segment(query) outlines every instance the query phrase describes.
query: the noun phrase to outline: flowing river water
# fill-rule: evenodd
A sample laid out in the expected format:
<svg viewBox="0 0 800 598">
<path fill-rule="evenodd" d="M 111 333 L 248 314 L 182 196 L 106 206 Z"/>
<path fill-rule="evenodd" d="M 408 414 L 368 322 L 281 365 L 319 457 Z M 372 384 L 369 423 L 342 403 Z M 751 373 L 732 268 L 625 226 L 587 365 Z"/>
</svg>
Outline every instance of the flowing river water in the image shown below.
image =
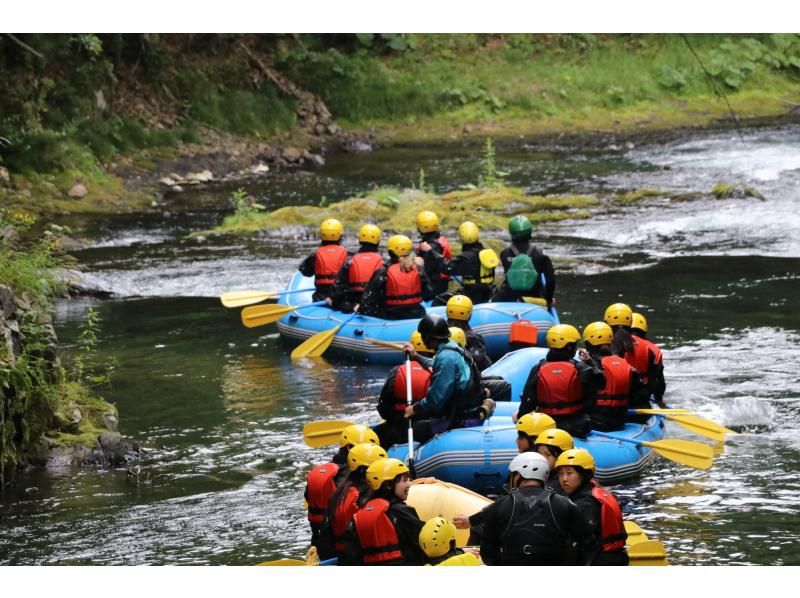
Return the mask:
<svg viewBox="0 0 800 598">
<path fill-rule="evenodd" d="M 120 409 L 120 432 L 142 444 L 141 479 L 160 477 L 137 485 L 124 469 L 58 469 L 21 473 L 0 500 L 0 564 L 247 564 L 304 553 L 310 537 L 302 506 L 303 479 L 313 465 L 327 460 L 333 450 L 306 448 L 301 431 L 304 422 L 322 419 L 374 422 L 374 405 L 387 369 L 331 359 L 293 364 L 274 327 L 243 329 L 236 310 L 223 309 L 217 297 L 224 291 L 245 288 L 279 290 L 316 241 L 302 236 L 186 240 L 185 234 L 217 224 L 228 210 L 229 188 L 187 194 L 167 202 L 169 212 L 155 216 L 71 219 L 67 222 L 92 245 L 75 253 L 86 271 L 119 293 L 115 300 L 69 300 L 58 304 L 57 331 L 69 355 L 90 305 L 103 317 L 99 350 L 119 362 L 110 387 L 100 392 Z M 741 432 L 720 445 L 713 469 L 698 472 L 660 459 L 641 477 L 613 487 L 626 512 L 654 538 L 664 541 L 672 564 L 800 564 L 800 397 L 797 372 L 800 361 L 800 202 L 800 127 L 746 129 L 743 140 L 734 132 L 704 132 L 682 138 L 599 148 L 522 146 L 498 152 L 498 166 L 508 173 L 507 182 L 537 193 L 607 193 L 644 187 L 707 194 L 716 182 L 740 182 L 756 187 L 766 198 L 681 201 L 649 199 L 630 204 L 607 204 L 590 219 L 536 225 L 535 240 L 556 261 L 560 319 L 580 326 L 601 318 L 606 305 L 622 299 L 648 315 L 650 334 L 664 349 L 669 401 Z M 427 182 L 440 192 L 474 180 L 480 167 L 476 148 L 425 147 L 385 149 L 370 154 L 332 156 L 320 171 L 275 174 L 245 187 L 269 207 L 342 198 L 380 184 L 411 185 L 423 167 Z M 668 437 L 698 439 L 668 423 Z"/>
</svg>

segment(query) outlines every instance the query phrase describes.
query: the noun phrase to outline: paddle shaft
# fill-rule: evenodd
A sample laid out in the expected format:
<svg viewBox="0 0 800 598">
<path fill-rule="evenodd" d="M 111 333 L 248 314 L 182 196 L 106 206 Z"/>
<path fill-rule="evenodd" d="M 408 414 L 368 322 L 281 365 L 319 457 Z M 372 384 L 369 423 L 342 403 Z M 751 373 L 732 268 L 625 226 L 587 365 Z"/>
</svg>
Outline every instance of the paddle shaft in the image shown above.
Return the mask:
<svg viewBox="0 0 800 598">
<path fill-rule="evenodd" d="M 697 469 L 706 469 L 712 466 L 713 454 L 710 447 L 701 443 L 681 440 L 662 440 L 653 442 L 630 439 L 625 437 L 593 430 L 589 434 L 629 443 L 650 447 L 663 457 Z"/>
<path fill-rule="evenodd" d="M 241 307 L 258 303 L 270 298 L 288 295 L 303 292 L 310 292 L 316 290 L 313 288 L 307 288 L 305 289 L 299 289 L 283 291 L 261 291 L 255 290 L 237 291 L 233 291 L 225 293 L 220 297 L 222 304 L 227 307 Z"/>
<path fill-rule="evenodd" d="M 403 344 L 399 343 L 392 342 L 379 340 L 378 339 L 368 338 L 368 342 L 375 345 L 380 346 L 391 348 L 398 350 L 403 350 Z"/>
<path fill-rule="evenodd" d="M 413 428 L 412 417 L 408 417 L 408 461 L 409 471 L 412 478 L 416 477 L 416 474 L 414 466 L 414 455 L 413 448 L 414 444 L 413 435 Z M 407 406 L 411 407 L 413 402 L 412 393 L 412 373 L 410 357 L 407 354 L 405 363 L 406 375 L 406 384 Z"/>
</svg>

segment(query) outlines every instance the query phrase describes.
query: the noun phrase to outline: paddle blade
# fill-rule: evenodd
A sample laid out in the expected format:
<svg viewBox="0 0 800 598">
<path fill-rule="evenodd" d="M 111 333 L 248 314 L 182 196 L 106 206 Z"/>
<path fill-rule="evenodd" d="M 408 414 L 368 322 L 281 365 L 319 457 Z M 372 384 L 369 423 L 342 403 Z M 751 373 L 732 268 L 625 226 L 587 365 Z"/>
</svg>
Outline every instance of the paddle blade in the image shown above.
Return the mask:
<svg viewBox="0 0 800 598">
<path fill-rule="evenodd" d="M 688 415 L 667 415 L 666 419 L 673 421 L 688 430 L 696 434 L 718 441 L 724 441 L 727 429 L 720 425 L 710 420 L 696 416 Z"/>
<path fill-rule="evenodd" d="M 677 439 L 670 439 L 653 442 L 643 442 L 644 445 L 652 448 L 660 455 L 671 460 L 693 468 L 704 470 L 710 468 L 713 463 L 713 449 L 709 446 L 702 443 Z"/>
<path fill-rule="evenodd" d="M 257 566 L 306 566 L 306 563 L 304 561 L 295 559 L 279 559 L 279 560 L 263 562 L 258 564 Z"/>
<path fill-rule="evenodd" d="M 331 344 L 336 334 L 341 327 L 341 324 L 330 330 L 318 333 L 306 340 L 293 350 L 291 354 L 291 359 L 297 359 L 307 357 L 320 357 L 327 349 Z"/>
<path fill-rule="evenodd" d="M 649 540 L 641 528 L 634 522 L 629 520 L 625 520 L 624 523 L 625 530 L 628 536 L 627 542 L 628 546 L 644 542 Z"/>
<path fill-rule="evenodd" d="M 232 308 L 245 306 L 261 302 L 271 297 L 276 296 L 277 292 L 267 292 L 252 290 L 245 290 L 241 291 L 233 291 L 225 293 L 220 297 L 222 304 L 226 307 Z"/>
<path fill-rule="evenodd" d="M 316 448 L 336 444 L 342 431 L 353 423 L 348 421 L 340 420 L 328 420 L 324 421 L 310 422 L 304 425 L 303 432 L 305 442 L 309 447 Z"/>
<path fill-rule="evenodd" d="M 664 566 L 668 565 L 667 556 L 664 546 L 661 542 L 653 540 L 640 542 L 628 547 L 627 552 L 631 566 Z"/>
<path fill-rule="evenodd" d="M 260 326 L 276 322 L 280 318 L 296 309 L 294 306 L 274 305 L 262 305 L 258 306 L 247 307 L 241 311 L 241 317 L 243 325 L 249 328 Z"/>
</svg>

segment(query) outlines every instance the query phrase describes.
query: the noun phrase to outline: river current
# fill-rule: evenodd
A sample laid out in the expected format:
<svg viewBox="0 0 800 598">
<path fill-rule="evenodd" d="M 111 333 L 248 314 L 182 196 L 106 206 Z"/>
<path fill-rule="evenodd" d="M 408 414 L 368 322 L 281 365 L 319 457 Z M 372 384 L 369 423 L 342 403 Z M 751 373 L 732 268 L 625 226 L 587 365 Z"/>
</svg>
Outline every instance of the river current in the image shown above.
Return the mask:
<svg viewBox="0 0 800 598">
<path fill-rule="evenodd" d="M 169 198 L 164 215 L 65 220 L 92 244 L 75 254 L 87 273 L 118 293 L 114 300 L 69 300 L 58 304 L 57 332 L 70 353 L 89 305 L 103 317 L 99 349 L 119 362 L 110 387 L 99 391 L 120 409 L 120 432 L 142 444 L 140 484 L 122 468 L 21 472 L 0 499 L 0 564 L 247 564 L 304 553 L 310 537 L 301 504 L 304 477 L 313 465 L 327 460 L 332 450 L 306 448 L 300 431 L 304 422 L 325 418 L 373 423 L 375 399 L 387 369 L 331 359 L 293 365 L 274 327 L 243 329 L 236 310 L 223 309 L 217 296 L 230 289 L 280 290 L 315 240 L 281 237 L 186 239 L 187 233 L 214 225 L 230 210 L 225 188 Z M 498 165 L 511 183 L 534 193 L 608 193 L 644 188 L 706 194 L 693 202 L 654 198 L 630 204 L 607 202 L 590 219 L 535 225 L 535 242 L 556 261 L 560 320 L 581 326 L 601 318 L 606 305 L 622 299 L 647 315 L 651 335 L 664 349 L 668 401 L 734 429 L 708 471 L 691 470 L 660 459 L 639 478 L 612 487 L 628 516 L 665 544 L 672 564 L 800 564 L 800 397 L 797 370 L 800 359 L 800 214 L 800 127 L 745 129 L 743 140 L 733 131 L 696 133 L 679 140 L 597 148 L 522 146 L 498 151 Z M 421 168 L 439 193 L 473 181 L 480 156 L 475 148 L 424 147 L 379 150 L 371 154 L 332 156 L 319 171 L 274 174 L 244 186 L 269 207 L 346 197 L 375 185 L 414 183 Z M 709 191 L 719 181 L 754 186 L 765 198 L 715 199 Z M 668 437 L 700 440 L 676 425 L 668 424 Z"/>
</svg>

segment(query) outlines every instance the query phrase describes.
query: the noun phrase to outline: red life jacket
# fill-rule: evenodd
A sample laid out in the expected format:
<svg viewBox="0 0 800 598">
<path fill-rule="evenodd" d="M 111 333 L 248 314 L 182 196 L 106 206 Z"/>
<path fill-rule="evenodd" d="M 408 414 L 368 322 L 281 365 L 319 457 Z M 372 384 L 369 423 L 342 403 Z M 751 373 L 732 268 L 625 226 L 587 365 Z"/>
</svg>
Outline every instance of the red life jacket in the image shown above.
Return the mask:
<svg viewBox="0 0 800 598">
<path fill-rule="evenodd" d="M 315 274 L 315 287 L 319 289 L 331 286 L 335 281 L 339 271 L 347 258 L 347 251 L 345 247 L 335 244 L 327 244 L 317 248 L 316 253 L 314 270 Z"/>
<path fill-rule="evenodd" d="M 595 404 L 597 407 L 610 408 L 627 408 L 629 403 L 630 385 L 632 367 L 622 358 L 615 356 L 605 356 L 601 361 L 606 380 L 606 384 L 604 388 L 598 392 L 598 396 Z"/>
<path fill-rule="evenodd" d="M 574 364 L 567 362 L 548 362 L 541 365 L 538 373 L 537 388 L 538 411 L 553 416 L 558 416 L 575 414 L 584 412 L 582 401 L 583 391 L 577 369 Z"/>
<path fill-rule="evenodd" d="M 352 519 L 354 514 L 358 511 L 358 500 L 360 493 L 356 487 L 351 486 L 348 490 L 343 500 L 337 504 L 330 520 L 332 533 L 334 537 L 335 547 L 337 551 L 344 552 L 345 548 L 343 541 L 343 537 L 349 523 Z"/>
<path fill-rule="evenodd" d="M 641 339 L 649 346 L 654 355 L 654 363 L 661 365 L 663 362 L 663 356 L 661 351 L 659 347 L 654 343 L 648 339 Z"/>
<path fill-rule="evenodd" d="M 385 296 L 385 304 L 388 306 L 396 306 L 415 305 L 421 303 L 422 299 L 422 282 L 416 266 L 411 270 L 407 272 L 403 272 L 400 268 L 399 264 L 392 264 L 387 270 L 387 278 Z"/>
<path fill-rule="evenodd" d="M 307 483 L 308 521 L 312 524 L 322 524 L 327 513 L 327 508 L 329 500 L 336 488 L 335 478 L 339 470 L 339 466 L 334 463 L 326 463 L 316 467 L 308 474 Z"/>
<path fill-rule="evenodd" d="M 593 479 L 592 495 L 601 505 L 600 541 L 603 552 L 623 551 L 627 537 L 624 525 L 622 511 L 616 498 L 609 492 L 603 488 Z"/>
<path fill-rule="evenodd" d="M 370 252 L 363 252 L 352 255 L 348 272 L 348 281 L 351 287 L 354 291 L 363 292 L 373 273 L 383 266 L 383 261 L 380 253 Z"/>
<path fill-rule="evenodd" d="M 411 378 L 412 404 L 418 401 L 426 396 L 430 384 L 431 376 L 431 372 L 415 361 L 411 363 Z M 396 375 L 394 383 L 394 395 L 396 400 L 393 407 L 396 411 L 403 412 L 407 406 L 406 389 L 406 369 L 405 365 L 401 365 Z"/>
<path fill-rule="evenodd" d="M 635 336 L 631 336 L 633 346 L 633 350 L 625 353 L 625 360 L 639 372 L 644 383 L 648 384 L 648 378 L 647 374 L 649 369 L 651 350 L 646 340 Z"/>
<path fill-rule="evenodd" d="M 389 502 L 381 498 L 377 498 L 370 501 L 353 516 L 356 531 L 363 554 L 363 564 L 383 564 L 404 558 L 396 528 L 386 513 L 389 507 Z"/>
</svg>

